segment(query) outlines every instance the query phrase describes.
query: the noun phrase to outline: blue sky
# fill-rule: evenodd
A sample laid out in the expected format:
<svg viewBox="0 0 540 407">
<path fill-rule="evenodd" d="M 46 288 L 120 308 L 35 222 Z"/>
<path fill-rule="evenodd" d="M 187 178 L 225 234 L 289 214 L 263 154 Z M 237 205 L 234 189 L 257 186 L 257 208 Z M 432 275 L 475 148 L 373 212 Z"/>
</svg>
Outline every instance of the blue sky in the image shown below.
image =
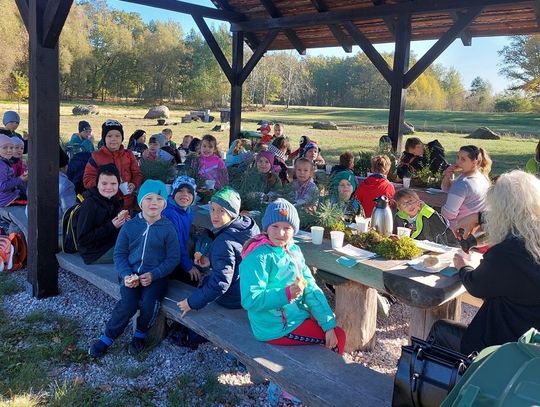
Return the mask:
<svg viewBox="0 0 540 407">
<path fill-rule="evenodd" d="M 460 72 L 465 86 L 468 87 L 473 79 L 477 76 L 489 81 L 496 92 L 503 91 L 509 84 L 506 78 L 498 74 L 500 59 L 497 52 L 510 42 L 508 37 L 492 37 L 488 38 L 473 38 L 472 47 L 464 47 L 459 38 L 435 61 L 447 67 L 453 66 Z M 179 22 L 187 34 L 192 28 L 197 29 L 191 17 L 188 15 L 156 9 L 125 2 L 120 0 L 106 0 L 111 7 L 127 11 L 140 13 L 145 21 L 156 20 L 173 20 Z M 348 55 L 340 48 L 308 49 L 308 55 L 325 55 L 344 56 Z M 412 43 L 412 50 L 419 57 L 427 51 L 434 41 L 417 41 Z M 392 52 L 394 46 L 390 44 L 376 45 L 376 49 L 382 52 Z M 211 0 L 183 0 L 192 3 L 212 7 Z M 358 52 L 359 48 L 354 46 L 353 53 Z"/>
</svg>

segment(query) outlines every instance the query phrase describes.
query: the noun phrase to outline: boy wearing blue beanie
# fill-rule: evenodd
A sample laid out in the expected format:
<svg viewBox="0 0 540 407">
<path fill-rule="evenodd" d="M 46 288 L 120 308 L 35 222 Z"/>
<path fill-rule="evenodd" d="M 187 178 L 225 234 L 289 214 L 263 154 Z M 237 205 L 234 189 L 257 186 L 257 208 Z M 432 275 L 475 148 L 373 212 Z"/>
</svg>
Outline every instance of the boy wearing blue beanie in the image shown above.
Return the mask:
<svg viewBox="0 0 540 407">
<path fill-rule="evenodd" d="M 241 308 L 240 297 L 239 267 L 242 248 L 245 242 L 259 234 L 259 229 L 252 218 L 240 215 L 241 200 L 238 192 L 229 187 L 225 187 L 215 193 L 211 199 L 211 206 L 210 215 L 213 228 L 214 240 L 209 251 L 209 259 L 205 256 L 195 262 L 198 266 L 205 267 L 211 266 L 211 273 L 203 281 L 201 287 L 188 297 L 177 304 L 184 315 L 192 309 L 201 309 L 211 302 L 215 301 L 220 305 L 226 308 L 233 309 Z"/>
<path fill-rule="evenodd" d="M 305 261 L 300 249 L 294 242 L 293 237 L 299 230 L 299 217 L 296 208 L 289 202 L 280 198 L 269 204 L 262 219 L 263 234 L 257 236 L 246 244 L 242 255 L 243 259 L 240 268 L 240 281 L 242 305 L 248 312 L 248 316 L 255 338 L 276 345 L 298 345 L 321 344 L 342 354 L 345 346 L 345 332 L 336 325 L 335 317 L 323 293 L 316 283 Z"/>
<path fill-rule="evenodd" d="M 124 225 L 121 229 L 114 250 L 114 262 L 118 272 L 121 284 L 120 289 L 121 298 L 116 305 L 106 326 L 104 333 L 89 349 L 89 355 L 95 358 L 103 357 L 115 339 L 122 334 L 134 314 L 139 309 L 140 313 L 136 323 L 136 330 L 128 349 L 129 353 L 133 355 L 142 351 L 145 345 L 144 340 L 146 332 L 150 329 L 158 314 L 161 302 L 167 291 L 167 277 L 180 261 L 180 248 L 174 227 L 168 219 L 160 217 L 167 203 L 166 186 L 162 181 L 146 180 L 140 188 L 137 199 L 142 212 Z"/>
</svg>

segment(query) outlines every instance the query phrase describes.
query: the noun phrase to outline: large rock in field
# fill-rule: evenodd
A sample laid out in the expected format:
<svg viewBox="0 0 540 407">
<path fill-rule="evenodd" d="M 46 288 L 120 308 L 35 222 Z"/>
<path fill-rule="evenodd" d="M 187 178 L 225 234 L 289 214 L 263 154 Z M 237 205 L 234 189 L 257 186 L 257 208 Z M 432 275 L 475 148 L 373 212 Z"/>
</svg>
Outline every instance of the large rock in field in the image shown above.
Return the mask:
<svg viewBox="0 0 540 407">
<path fill-rule="evenodd" d="M 318 121 L 313 123 L 313 127 L 314 129 L 329 130 L 338 130 L 338 126 L 334 123 L 330 121 Z"/>
<path fill-rule="evenodd" d="M 160 106 L 155 106 L 149 109 L 149 110 L 144 117 L 144 119 L 155 119 L 164 118 L 168 119 L 170 116 L 170 112 L 167 106 L 162 105 Z"/>
<path fill-rule="evenodd" d="M 72 110 L 73 115 L 99 115 L 100 111 L 99 112 L 99 107 L 95 105 L 76 105 Z"/>
<path fill-rule="evenodd" d="M 480 127 L 474 131 L 469 135 L 464 138 L 473 139 L 494 140 L 500 140 L 500 136 L 487 127 Z"/>
</svg>

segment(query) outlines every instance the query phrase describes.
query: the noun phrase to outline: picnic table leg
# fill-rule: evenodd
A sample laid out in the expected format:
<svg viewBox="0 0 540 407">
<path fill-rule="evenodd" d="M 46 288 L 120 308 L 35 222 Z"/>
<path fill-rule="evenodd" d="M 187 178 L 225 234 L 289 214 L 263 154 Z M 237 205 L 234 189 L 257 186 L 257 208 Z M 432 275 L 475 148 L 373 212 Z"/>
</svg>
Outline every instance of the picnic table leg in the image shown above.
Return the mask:
<svg viewBox="0 0 540 407">
<path fill-rule="evenodd" d="M 345 351 L 348 352 L 359 350 L 373 350 L 375 343 L 375 335 L 377 315 L 377 290 L 349 280 L 348 282 L 335 286 L 336 296 L 336 305 L 335 309 L 337 325 L 345 331 L 347 336 L 346 341 Z"/>
<path fill-rule="evenodd" d="M 409 335 L 412 336 L 423 339 L 427 339 L 428 334 L 434 322 L 440 319 L 448 319 L 460 322 L 461 316 L 461 297 L 458 297 L 435 308 L 425 309 L 414 307 L 410 307 L 410 314 Z"/>
</svg>

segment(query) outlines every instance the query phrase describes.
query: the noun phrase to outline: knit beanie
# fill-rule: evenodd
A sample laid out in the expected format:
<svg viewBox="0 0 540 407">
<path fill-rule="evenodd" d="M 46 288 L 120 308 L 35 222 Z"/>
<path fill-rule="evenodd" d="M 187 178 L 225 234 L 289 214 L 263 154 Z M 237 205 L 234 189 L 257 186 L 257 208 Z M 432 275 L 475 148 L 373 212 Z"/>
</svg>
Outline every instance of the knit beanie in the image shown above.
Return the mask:
<svg viewBox="0 0 540 407">
<path fill-rule="evenodd" d="M 105 138 L 109 131 L 113 130 L 117 130 L 121 133 L 122 139 L 123 142 L 124 138 L 124 132 L 122 124 L 116 120 L 110 119 L 109 119 L 102 124 L 102 139 L 104 146 L 105 144 Z"/>
<path fill-rule="evenodd" d="M 91 126 L 89 122 L 84 120 L 83 120 L 79 122 L 78 127 L 79 133 L 80 133 L 87 130 L 91 130 Z"/>
<path fill-rule="evenodd" d="M 269 204 L 262 219 L 262 229 L 266 232 L 269 226 L 274 223 L 281 222 L 288 222 L 293 228 L 295 234 L 298 233 L 300 224 L 299 216 L 296 207 L 288 201 L 282 198 L 279 198 Z"/>
<path fill-rule="evenodd" d="M 240 212 L 241 204 L 241 200 L 240 196 L 237 191 L 227 186 L 218 191 L 212 196 L 211 201 L 221 206 L 234 218 L 238 217 Z"/>
<path fill-rule="evenodd" d="M 319 151 L 319 146 L 314 142 L 310 142 L 305 145 L 303 152 L 304 156 L 310 149 L 316 148 L 318 153 Z"/>
<path fill-rule="evenodd" d="M 4 134 L 0 134 L 0 147 L 6 144 L 13 144 L 13 142 L 12 138 Z"/>
<path fill-rule="evenodd" d="M 18 113 L 14 111 L 6 111 L 3 116 L 3 124 L 6 125 L 11 122 L 15 122 L 20 123 L 20 117 Z"/>
<path fill-rule="evenodd" d="M 68 156 L 60 146 L 59 151 L 59 168 L 62 168 L 68 165 L 69 163 L 69 158 Z"/>
<path fill-rule="evenodd" d="M 20 145 L 24 146 L 24 142 L 20 137 L 16 136 L 11 136 L 12 142 L 15 145 Z"/>
<path fill-rule="evenodd" d="M 181 188 L 186 187 L 188 188 L 193 196 L 193 204 L 195 203 L 197 198 L 196 189 L 196 183 L 194 179 L 190 177 L 185 175 L 181 175 L 176 178 L 172 185 L 172 189 L 171 196 L 173 199 L 176 194 Z"/>
<path fill-rule="evenodd" d="M 154 193 L 160 195 L 165 201 L 165 206 L 167 203 L 167 190 L 166 185 L 161 181 L 157 180 L 147 179 L 141 186 L 138 193 L 137 200 L 140 207 L 144 198 L 148 195 Z"/>
<path fill-rule="evenodd" d="M 274 155 L 272 152 L 268 151 L 260 151 L 257 156 L 257 160 L 261 157 L 262 157 L 266 158 L 271 165 L 272 166 L 273 166 L 274 160 Z"/>
<path fill-rule="evenodd" d="M 97 171 L 96 180 L 96 185 L 98 182 L 99 178 L 102 173 L 105 173 L 113 175 L 117 178 L 119 185 L 121 182 L 121 178 L 118 169 L 115 164 L 111 163 L 110 163 L 98 167 Z"/>
<path fill-rule="evenodd" d="M 357 183 L 355 176 L 353 172 L 349 170 L 346 170 L 335 173 L 331 181 L 331 189 L 332 193 L 337 194 L 338 192 L 338 187 L 341 180 L 345 180 L 349 181 L 352 186 L 353 192 L 356 190 L 358 184 Z"/>
</svg>

